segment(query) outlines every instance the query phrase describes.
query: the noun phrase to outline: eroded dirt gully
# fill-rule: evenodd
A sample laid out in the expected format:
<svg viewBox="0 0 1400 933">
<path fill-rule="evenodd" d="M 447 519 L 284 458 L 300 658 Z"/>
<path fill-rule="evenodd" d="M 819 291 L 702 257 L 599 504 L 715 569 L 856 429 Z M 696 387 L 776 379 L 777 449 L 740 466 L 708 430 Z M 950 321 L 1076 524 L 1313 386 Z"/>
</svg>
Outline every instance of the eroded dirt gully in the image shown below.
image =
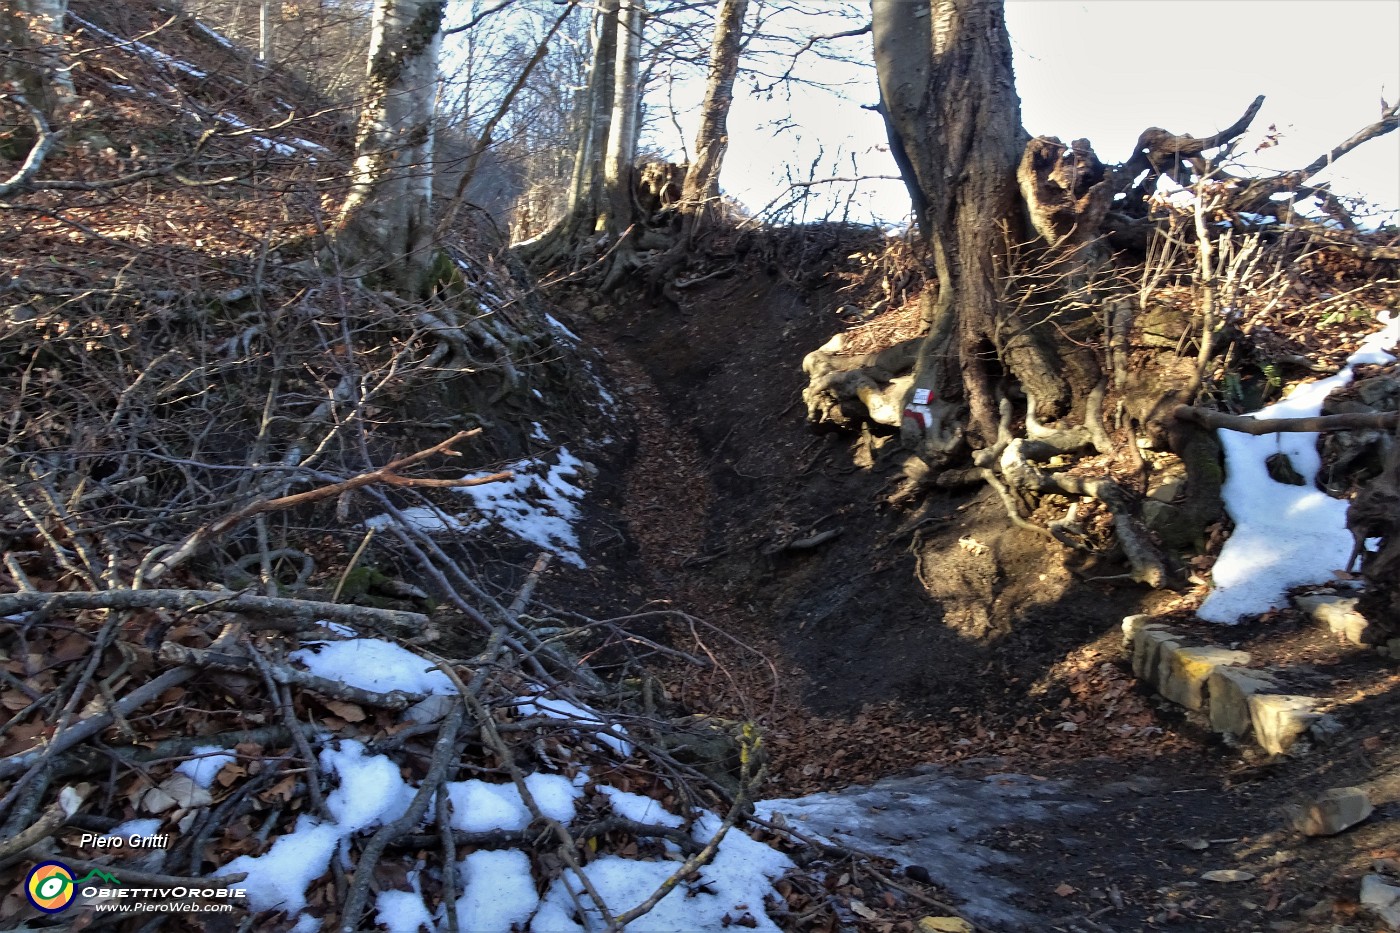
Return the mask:
<svg viewBox="0 0 1400 933">
<path fill-rule="evenodd" d="M 1397 815 L 1383 806 L 1371 822 L 1332 839 L 1304 840 L 1285 830 L 1279 808 L 1324 788 L 1379 780 L 1400 797 L 1400 768 L 1383 717 L 1364 717 L 1340 747 L 1302 761 L 1263 763 L 1243 758 L 1155 705 L 1120 663 L 1120 620 L 1128 613 L 1171 608 L 1174 597 L 1076 576 L 1042 539 L 1010 527 L 998 501 L 984 490 L 934 494 L 914 509 L 885 502 L 900 476 L 896 443 L 808 431 L 803 420 L 801 357 L 847 325 L 837 310 L 852 299 L 837 271 L 853 245 L 838 238 L 807 250 L 797 265 L 751 256 L 729 274 L 682 292 L 679 303 L 635 295 L 598 310 L 592 296 L 573 295 L 571 325 L 602 350 L 617 401 L 630 411 L 633 435 L 611 495 L 621 519 L 595 597 L 619 613 L 662 605 L 696 615 L 715 627 L 696 630 L 718 666 L 701 674 L 679 665 L 669 671 L 671 694 L 693 713 L 757 719 L 766 729 L 772 798 L 833 790 L 933 765 L 956 780 L 1014 772 L 1045 784 L 1048 807 L 1036 820 L 989 818 L 964 839 L 979 874 L 1004 887 L 995 896 L 1019 912 L 1007 928 L 1074 930 L 1375 930 L 1355 913 L 1357 883 L 1375 857 L 1400 857 Z M 1223 867 L 1249 870 L 1256 880 L 1234 886 L 1198 881 L 1199 874 Z M 931 831 L 924 822 L 904 835 L 913 862 Z M 790 547 L 832 529 L 840 533 L 815 548 Z M 956 815 L 941 832 L 960 833 Z"/>
</svg>

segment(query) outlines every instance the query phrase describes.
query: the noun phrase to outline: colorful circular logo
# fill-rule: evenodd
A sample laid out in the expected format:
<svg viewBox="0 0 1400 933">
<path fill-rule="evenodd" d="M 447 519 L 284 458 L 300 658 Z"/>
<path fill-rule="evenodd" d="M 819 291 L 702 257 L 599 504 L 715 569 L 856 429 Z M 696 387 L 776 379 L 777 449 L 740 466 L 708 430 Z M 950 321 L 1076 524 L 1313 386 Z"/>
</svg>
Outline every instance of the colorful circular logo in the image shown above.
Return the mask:
<svg viewBox="0 0 1400 933">
<path fill-rule="evenodd" d="M 68 908 L 75 896 L 75 886 L 74 877 L 70 869 L 62 863 L 54 861 L 39 863 L 29 873 L 26 879 L 25 892 L 30 902 L 39 910 L 48 913 L 56 913 Z"/>
</svg>

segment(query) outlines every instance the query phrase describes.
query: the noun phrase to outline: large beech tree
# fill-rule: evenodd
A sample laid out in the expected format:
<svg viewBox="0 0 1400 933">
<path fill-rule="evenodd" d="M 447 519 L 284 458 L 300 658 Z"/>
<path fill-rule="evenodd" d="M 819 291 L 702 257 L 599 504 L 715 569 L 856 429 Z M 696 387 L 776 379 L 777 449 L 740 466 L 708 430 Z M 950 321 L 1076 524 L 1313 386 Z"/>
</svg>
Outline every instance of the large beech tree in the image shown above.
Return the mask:
<svg viewBox="0 0 1400 933">
<path fill-rule="evenodd" d="M 996 486 L 1015 522 L 1062 538 L 1063 528 L 1033 526 L 1019 514 L 1020 505 L 1044 493 L 1096 497 L 1112 512 L 1114 531 L 1136 579 L 1159 586 L 1168 581 L 1170 565 L 1157 544 L 1183 544 L 1219 513 L 1219 450 L 1212 432 L 1173 413 L 1193 400 L 1210 370 L 1220 322 L 1214 297 L 1218 268 L 1211 243 L 1226 215 L 1239 227 L 1241 212 L 1269 213 L 1304 231 L 1311 225 L 1292 211 L 1294 202 L 1314 196 L 1346 226 L 1345 210 L 1311 178 L 1349 150 L 1400 125 L 1400 108 L 1389 105 L 1379 119 L 1298 171 L 1262 178 L 1233 177 L 1227 167 L 1228 146 L 1246 130 L 1262 103 L 1261 96 L 1228 128 L 1203 139 L 1150 126 L 1124 164 L 1104 165 L 1086 139 L 1032 138 L 1022 129 L 1003 0 L 871 0 L 874 58 L 890 147 L 907 183 L 935 287 L 923 300 L 923 335 L 874 354 L 843 354 L 840 339 L 806 357 L 808 419 L 850 428 L 869 420 L 897 428 L 916 454 L 905 495 L 926 484 L 984 480 Z M 1210 191 L 1211 216 L 1198 209 L 1195 230 L 1201 260 L 1193 278 L 1199 300 L 1196 308 L 1141 307 L 1135 290 L 1113 286 L 1113 248 L 1141 257 L 1157 226 L 1148 201 L 1162 176 Z M 1178 510 L 1188 521 L 1150 529 L 1132 495 L 1105 476 L 1047 470 L 1046 460 L 1090 448 L 1107 453 L 1144 444 L 1179 457 L 1187 469 L 1189 496 Z M 1125 365 L 1143 315 L 1181 335 L 1146 365 Z M 1115 434 L 1103 418 L 1106 400 L 1121 414 Z"/>
<path fill-rule="evenodd" d="M 425 288 L 433 257 L 433 142 L 440 42 L 446 0 L 378 0 L 374 6 L 365 97 L 356 138 L 355 165 L 350 193 L 344 204 L 334 232 L 338 253 L 352 265 L 412 294 Z"/>
</svg>

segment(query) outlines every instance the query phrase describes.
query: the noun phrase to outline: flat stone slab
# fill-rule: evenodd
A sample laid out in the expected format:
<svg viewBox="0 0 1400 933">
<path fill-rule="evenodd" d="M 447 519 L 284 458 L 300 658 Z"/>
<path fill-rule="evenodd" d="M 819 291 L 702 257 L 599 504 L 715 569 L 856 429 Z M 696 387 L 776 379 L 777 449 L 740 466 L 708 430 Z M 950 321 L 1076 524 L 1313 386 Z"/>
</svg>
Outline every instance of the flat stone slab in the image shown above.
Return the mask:
<svg viewBox="0 0 1400 933">
<path fill-rule="evenodd" d="M 1251 656 L 1246 652 L 1214 647 L 1185 647 L 1173 645 L 1163 648 L 1159 661 L 1157 687 L 1164 697 L 1194 711 L 1200 711 L 1205 705 L 1205 685 L 1210 675 L 1219 668 L 1247 664 Z"/>
<path fill-rule="evenodd" d="M 1159 669 L 1163 651 L 1180 647 L 1179 636 L 1161 626 L 1153 625 L 1144 627 L 1137 632 L 1133 640 L 1132 667 L 1137 677 L 1156 687 L 1159 681 Z"/>
<path fill-rule="evenodd" d="M 1312 737 L 1324 735 L 1332 731 L 1334 722 L 1320 711 L 1321 701 L 1313 697 L 1273 694 L 1255 694 L 1250 699 L 1251 720 L 1256 742 L 1269 754 L 1285 754 L 1305 750 L 1310 743 L 1299 741 Z"/>
<path fill-rule="evenodd" d="M 1124 617 L 1122 624 L 1123 638 L 1122 644 L 1124 648 L 1131 649 L 1139 632 L 1148 628 L 1162 630 L 1166 627 L 1153 621 L 1155 617 L 1148 614 L 1136 614 Z"/>
<path fill-rule="evenodd" d="M 1376 639 L 1372 637 L 1368 620 L 1356 610 L 1358 599 L 1328 594 L 1297 596 L 1294 601 L 1296 607 L 1318 621 L 1326 624 L 1332 633 L 1355 645 L 1365 646 L 1373 643 Z"/>
<path fill-rule="evenodd" d="M 1311 749 L 1311 739 L 1323 740 L 1341 729 L 1341 723 L 1322 712 L 1320 699 L 1274 693 L 1280 686 L 1270 673 L 1245 667 L 1251 660 L 1249 653 L 1215 646 L 1184 645 L 1186 638 L 1145 615 L 1132 615 L 1123 619 L 1124 646 L 1130 648 L 1133 673 L 1163 697 L 1192 711 L 1205 711 L 1212 731 L 1239 739 L 1252 734 L 1255 742 L 1269 754 L 1302 754 Z"/>
<path fill-rule="evenodd" d="M 1290 813 L 1294 828 L 1307 836 L 1328 836 L 1340 833 L 1358 824 L 1370 816 L 1374 809 L 1366 791 L 1359 787 L 1340 787 L 1326 790 L 1305 807 L 1294 807 Z"/>
<path fill-rule="evenodd" d="M 1208 715 L 1211 731 L 1241 740 L 1253 733 L 1253 726 L 1250 698 L 1257 694 L 1274 692 L 1278 684 L 1268 673 L 1232 666 L 1222 666 L 1213 670 L 1206 681 Z"/>
</svg>

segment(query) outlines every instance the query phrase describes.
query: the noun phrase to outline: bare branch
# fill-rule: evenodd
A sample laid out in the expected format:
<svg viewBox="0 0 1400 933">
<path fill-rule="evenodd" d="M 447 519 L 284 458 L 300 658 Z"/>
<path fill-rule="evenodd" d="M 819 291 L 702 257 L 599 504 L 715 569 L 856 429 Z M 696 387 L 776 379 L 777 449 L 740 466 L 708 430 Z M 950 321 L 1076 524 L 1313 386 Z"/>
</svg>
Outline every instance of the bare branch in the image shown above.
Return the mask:
<svg viewBox="0 0 1400 933">
<path fill-rule="evenodd" d="M 419 630 L 429 621 L 426 615 L 406 611 L 217 591 L 166 589 L 135 590 L 112 589 L 97 592 L 81 591 L 61 593 L 27 592 L 0 595 L 0 616 L 46 608 L 50 611 L 82 609 L 146 609 L 159 608 L 180 609 L 188 612 L 221 611 L 276 618 L 278 623 L 268 627 L 286 629 L 290 621 L 300 623 L 294 627 L 312 624 L 321 619 L 402 630 Z"/>
<path fill-rule="evenodd" d="M 450 447 L 454 443 L 479 433 L 480 429 L 461 432 L 430 448 L 392 462 L 384 467 L 358 475 L 347 480 L 292 495 L 258 501 L 205 525 L 193 532 L 167 556 L 163 556 L 153 564 L 145 579 L 154 580 L 189 558 L 208 541 L 221 535 L 247 519 L 263 513 L 288 509 L 339 496 L 345 493 L 377 483 L 410 487 L 460 488 L 507 480 L 514 476 L 510 471 L 469 479 L 445 480 L 408 478 L 397 475 L 397 471 L 438 453 L 457 455 Z"/>
<path fill-rule="evenodd" d="M 513 4 L 516 0 L 501 0 L 503 1 L 480 12 L 465 24 L 440 31 L 444 37 L 462 33 L 472 29 L 487 18 L 506 9 Z M 570 10 L 574 4 L 570 2 Z"/>
<path fill-rule="evenodd" d="M 1260 419 L 1189 406 L 1181 405 L 1172 412 L 1176 418 L 1211 428 L 1218 428 L 1256 436 L 1278 433 L 1321 433 L 1352 430 L 1393 430 L 1400 422 L 1400 412 L 1375 413 L 1354 413 L 1298 418 Z"/>
<path fill-rule="evenodd" d="M 44 114 L 39 108 L 29 103 L 22 95 L 12 94 L 10 98 L 22 106 L 28 113 L 37 133 L 37 137 L 22 165 L 10 178 L 0 182 L 0 197 L 5 197 L 15 191 L 25 188 L 42 166 L 45 158 L 62 133 L 52 131 Z"/>
</svg>

